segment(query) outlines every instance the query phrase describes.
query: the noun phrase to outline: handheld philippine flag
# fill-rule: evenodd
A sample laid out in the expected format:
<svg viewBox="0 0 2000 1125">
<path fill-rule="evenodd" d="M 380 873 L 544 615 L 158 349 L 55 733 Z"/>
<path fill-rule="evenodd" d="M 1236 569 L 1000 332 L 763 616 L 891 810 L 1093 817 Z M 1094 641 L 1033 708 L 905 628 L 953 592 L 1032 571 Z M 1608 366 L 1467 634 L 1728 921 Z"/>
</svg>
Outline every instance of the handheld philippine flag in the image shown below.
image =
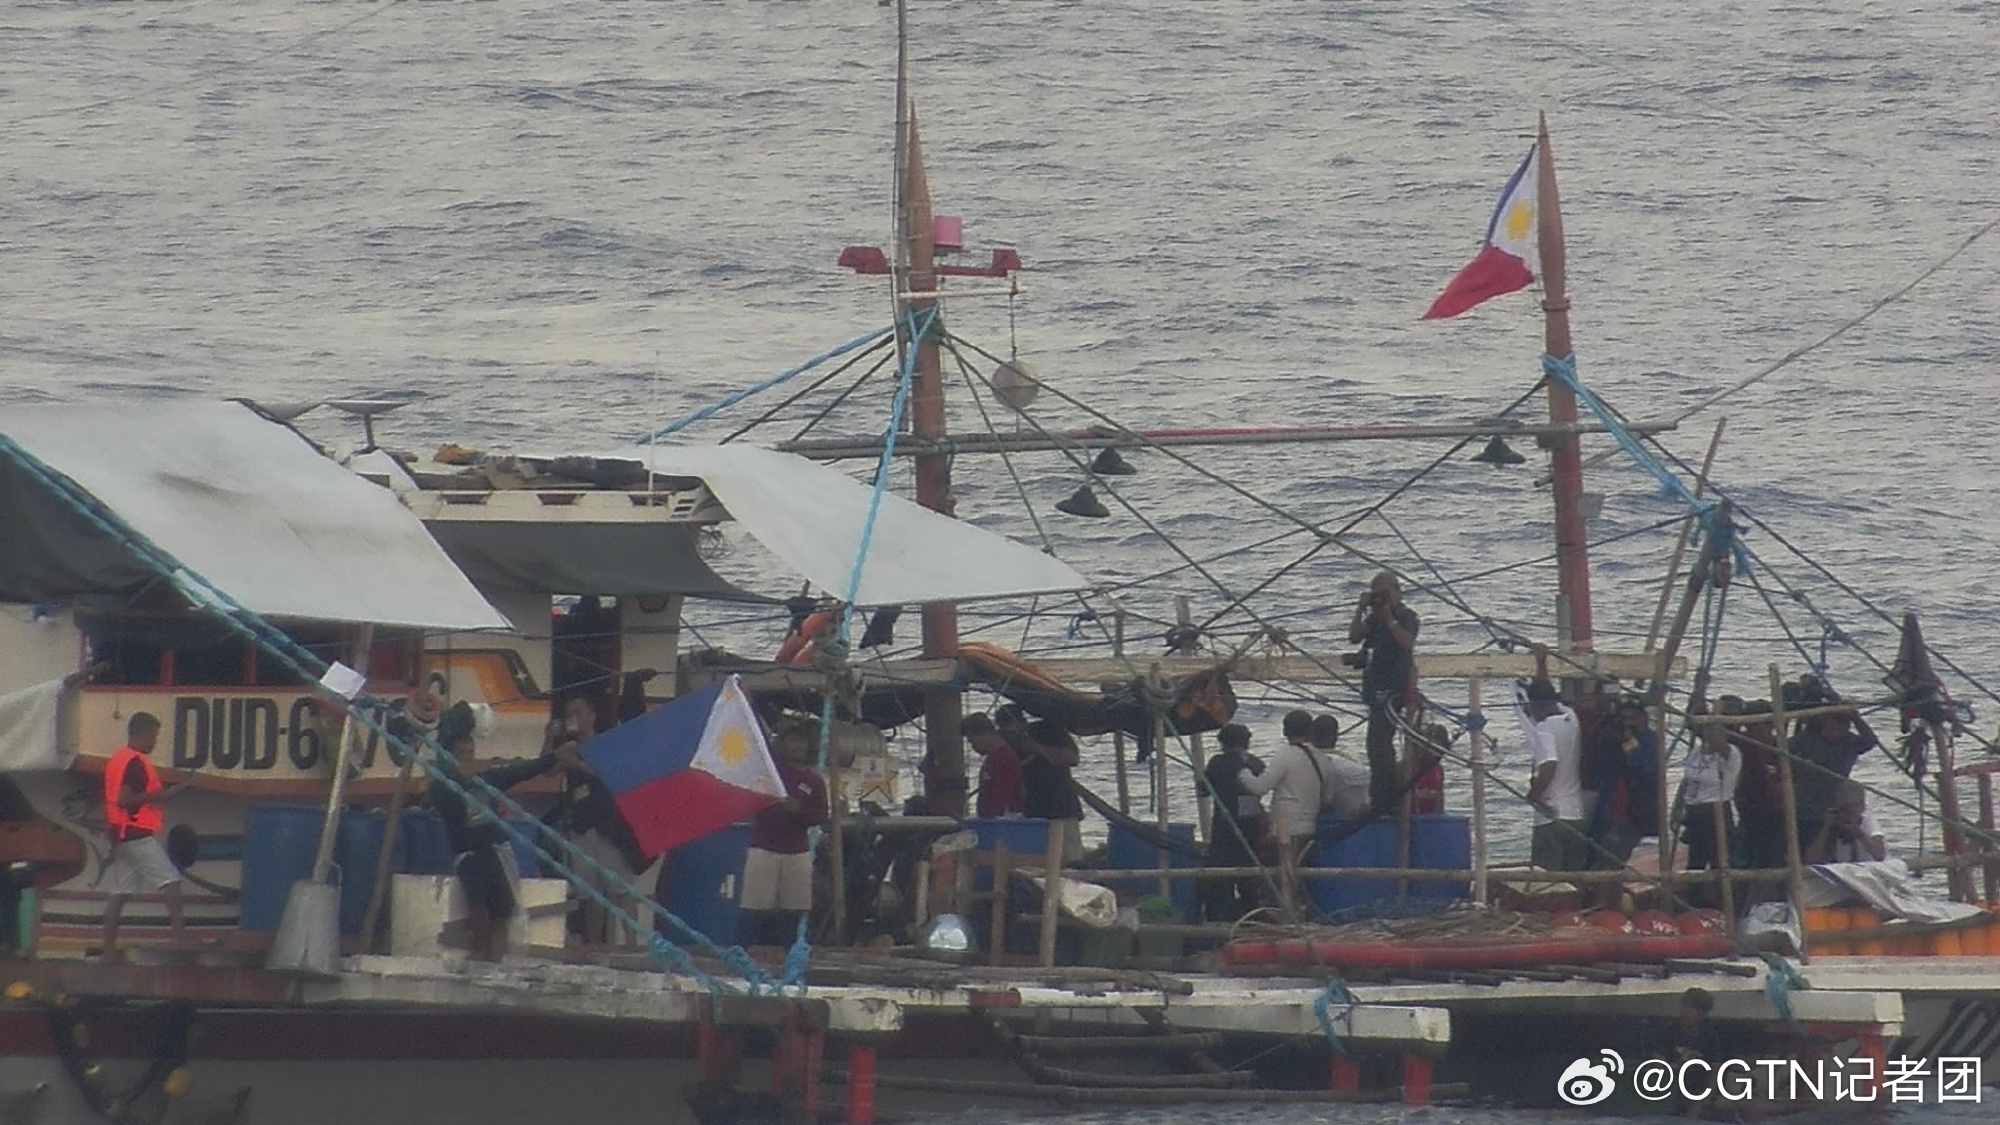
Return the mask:
<svg viewBox="0 0 2000 1125">
<path fill-rule="evenodd" d="M 647 860 L 692 840 L 741 821 L 782 800 L 785 791 L 759 723 L 736 675 L 679 699 L 582 743 L 581 756 L 610 791 Z"/>
<path fill-rule="evenodd" d="M 1421 319 L 1441 319 L 1456 316 L 1489 299 L 1524 288 L 1532 282 L 1539 270 L 1538 235 L 1538 177 L 1534 174 L 1538 146 L 1531 146 L 1526 157 L 1507 183 L 1487 230 L 1484 244 L 1475 258 L 1455 275 Z"/>
</svg>

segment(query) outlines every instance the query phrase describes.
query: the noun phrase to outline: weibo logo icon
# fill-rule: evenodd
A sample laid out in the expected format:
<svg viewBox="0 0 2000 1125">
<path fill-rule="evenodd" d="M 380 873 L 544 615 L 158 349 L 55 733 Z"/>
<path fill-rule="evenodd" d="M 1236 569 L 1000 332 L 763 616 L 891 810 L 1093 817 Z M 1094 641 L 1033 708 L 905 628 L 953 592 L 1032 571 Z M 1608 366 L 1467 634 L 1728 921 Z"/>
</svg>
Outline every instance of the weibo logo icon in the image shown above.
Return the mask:
<svg viewBox="0 0 2000 1125">
<path fill-rule="evenodd" d="M 1589 1056 L 1575 1060 L 1563 1071 L 1558 1080 L 1558 1095 L 1572 1106 L 1590 1106 L 1606 1100 L 1615 1090 L 1616 1076 L 1625 1073 L 1624 1059 L 1617 1051 L 1607 1048 L 1599 1052 L 1602 1061 L 1595 1061 Z"/>
</svg>

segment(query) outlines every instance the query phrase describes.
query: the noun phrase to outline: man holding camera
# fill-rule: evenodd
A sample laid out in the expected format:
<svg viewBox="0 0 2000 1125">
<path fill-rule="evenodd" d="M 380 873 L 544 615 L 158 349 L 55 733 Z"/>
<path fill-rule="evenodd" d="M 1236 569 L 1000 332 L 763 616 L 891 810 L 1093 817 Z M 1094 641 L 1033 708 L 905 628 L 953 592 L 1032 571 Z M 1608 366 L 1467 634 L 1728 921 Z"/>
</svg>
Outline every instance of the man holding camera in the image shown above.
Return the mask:
<svg viewBox="0 0 2000 1125">
<path fill-rule="evenodd" d="M 1388 811 L 1400 787 L 1395 749 L 1396 718 L 1414 702 L 1415 684 L 1414 646 L 1419 627 L 1419 617 L 1403 603 L 1399 582 L 1391 572 L 1383 571 L 1375 576 L 1359 602 L 1350 623 L 1349 640 L 1362 646 L 1358 659 L 1363 671 L 1363 698 L 1368 709 L 1367 754 L 1370 771 L 1370 804 L 1379 813 Z"/>
</svg>

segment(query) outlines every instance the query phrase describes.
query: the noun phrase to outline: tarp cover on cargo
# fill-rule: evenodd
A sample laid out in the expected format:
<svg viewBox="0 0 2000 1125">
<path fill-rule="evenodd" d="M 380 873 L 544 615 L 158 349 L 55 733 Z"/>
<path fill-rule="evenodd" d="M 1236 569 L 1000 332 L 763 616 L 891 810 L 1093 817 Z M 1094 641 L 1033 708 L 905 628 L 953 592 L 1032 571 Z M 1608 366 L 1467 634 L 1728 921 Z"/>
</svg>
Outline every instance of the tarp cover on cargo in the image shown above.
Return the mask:
<svg viewBox="0 0 2000 1125">
<path fill-rule="evenodd" d="M 297 433 L 238 403 L 153 400 L 144 403 L 11 407 L 0 413 L 0 430 L 34 460 L 77 483 L 113 515 L 250 609 L 267 616 L 461 630 L 510 628 L 395 497 L 324 457 Z M 82 516 L 10 457 L 0 458 L 0 600 L 31 602 L 134 593 L 157 577 L 132 551 Z"/>
<path fill-rule="evenodd" d="M 747 445 L 631 447 L 611 455 L 644 463 L 651 454 L 653 472 L 701 478 L 739 524 L 780 559 L 822 590 L 844 596 L 854 566 L 873 490 L 844 473 L 795 455 Z M 1091 582 L 1063 561 L 996 534 L 931 511 L 894 494 L 886 494 L 878 514 L 855 604 L 880 605 L 987 599 L 1090 588 Z"/>
</svg>

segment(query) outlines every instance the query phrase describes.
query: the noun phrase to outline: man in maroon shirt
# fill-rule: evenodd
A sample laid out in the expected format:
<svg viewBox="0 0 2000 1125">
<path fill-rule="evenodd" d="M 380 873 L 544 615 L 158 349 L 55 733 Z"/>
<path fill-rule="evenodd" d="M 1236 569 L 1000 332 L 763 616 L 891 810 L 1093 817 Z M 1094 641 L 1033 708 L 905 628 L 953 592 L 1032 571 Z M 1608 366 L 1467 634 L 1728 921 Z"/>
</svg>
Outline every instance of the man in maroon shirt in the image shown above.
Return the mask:
<svg viewBox="0 0 2000 1125">
<path fill-rule="evenodd" d="M 739 932 L 745 944 L 790 945 L 800 919 L 812 909 L 813 866 L 808 829 L 826 824 L 830 816 L 826 784 L 811 767 L 811 740 L 805 728 L 789 727 L 778 736 L 778 770 L 786 795 L 781 803 L 767 807 L 756 815 L 744 870 Z"/>
<path fill-rule="evenodd" d="M 1013 746 L 998 730 L 990 717 L 982 712 L 966 716 L 960 729 L 971 748 L 981 756 L 976 811 L 979 818 L 998 818 L 1022 814 L 1026 805 L 1020 756 Z"/>
</svg>

